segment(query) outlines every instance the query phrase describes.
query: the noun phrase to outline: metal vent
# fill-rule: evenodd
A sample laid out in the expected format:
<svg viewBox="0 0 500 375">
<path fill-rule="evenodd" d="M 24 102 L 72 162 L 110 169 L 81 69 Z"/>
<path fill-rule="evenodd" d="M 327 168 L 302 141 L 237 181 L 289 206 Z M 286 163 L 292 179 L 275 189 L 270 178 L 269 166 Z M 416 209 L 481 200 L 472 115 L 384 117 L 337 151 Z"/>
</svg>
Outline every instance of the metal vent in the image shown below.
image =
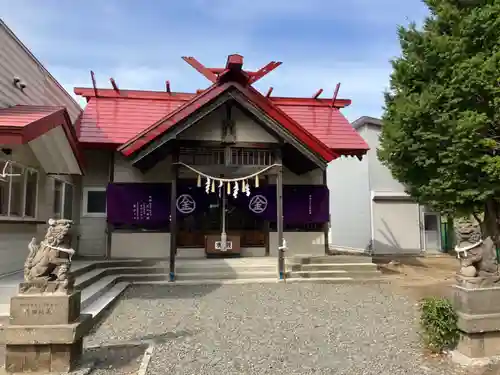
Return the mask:
<svg viewBox="0 0 500 375">
<path fill-rule="evenodd" d="M 184 147 L 180 148 L 179 159 L 182 162 L 191 165 L 225 165 L 225 150 L 222 148 L 190 148 Z"/>
</svg>

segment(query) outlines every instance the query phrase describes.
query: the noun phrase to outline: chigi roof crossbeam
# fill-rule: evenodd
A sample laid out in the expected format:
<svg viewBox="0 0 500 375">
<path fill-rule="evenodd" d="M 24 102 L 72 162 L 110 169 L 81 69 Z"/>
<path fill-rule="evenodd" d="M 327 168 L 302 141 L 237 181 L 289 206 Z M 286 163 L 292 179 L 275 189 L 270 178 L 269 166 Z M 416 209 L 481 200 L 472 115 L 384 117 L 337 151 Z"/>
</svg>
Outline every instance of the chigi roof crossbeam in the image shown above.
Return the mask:
<svg viewBox="0 0 500 375">
<path fill-rule="evenodd" d="M 234 80 L 234 74 L 239 73 L 243 79 L 244 83 L 250 85 L 256 82 L 268 74 L 282 64 L 282 62 L 272 61 L 256 71 L 251 71 L 243 70 L 243 56 L 237 54 L 233 54 L 228 56 L 225 68 L 210 68 L 206 67 L 195 58 L 193 57 L 182 57 L 184 61 L 185 61 L 210 81 L 213 83 L 226 81 L 231 76 Z"/>
</svg>

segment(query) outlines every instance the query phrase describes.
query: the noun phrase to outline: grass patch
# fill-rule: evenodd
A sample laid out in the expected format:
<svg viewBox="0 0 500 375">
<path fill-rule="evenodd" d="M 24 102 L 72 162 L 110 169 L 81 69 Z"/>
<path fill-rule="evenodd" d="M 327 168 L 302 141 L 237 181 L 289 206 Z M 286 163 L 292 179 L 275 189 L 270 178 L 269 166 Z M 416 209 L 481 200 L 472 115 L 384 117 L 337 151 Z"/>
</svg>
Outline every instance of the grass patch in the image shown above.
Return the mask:
<svg viewBox="0 0 500 375">
<path fill-rule="evenodd" d="M 420 307 L 421 314 L 420 319 L 421 335 L 425 345 L 428 349 L 435 353 L 440 353 L 447 349 L 453 349 L 459 341 L 460 333 L 457 324 L 458 317 L 449 299 L 438 297 L 427 297 L 422 300 Z"/>
</svg>

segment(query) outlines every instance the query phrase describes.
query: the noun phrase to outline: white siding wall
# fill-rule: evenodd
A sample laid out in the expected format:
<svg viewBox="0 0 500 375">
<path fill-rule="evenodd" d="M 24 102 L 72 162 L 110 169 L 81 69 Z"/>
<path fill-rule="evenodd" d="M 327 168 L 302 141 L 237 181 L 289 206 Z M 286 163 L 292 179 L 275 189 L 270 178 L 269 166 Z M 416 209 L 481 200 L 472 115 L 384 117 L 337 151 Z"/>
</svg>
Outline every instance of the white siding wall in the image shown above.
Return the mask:
<svg viewBox="0 0 500 375">
<path fill-rule="evenodd" d="M 368 250 L 372 244 L 374 253 L 391 253 L 414 252 L 420 251 L 419 209 L 416 203 L 403 203 L 391 200 L 383 203 L 371 202 L 371 196 L 372 192 L 392 194 L 399 195 L 404 192 L 404 186 L 394 179 L 390 171 L 378 160 L 377 151 L 379 145 L 380 127 L 368 125 L 357 130 L 371 148 L 361 162 L 353 158 L 340 158 L 330 163 L 328 167 L 328 184 L 330 191 L 330 211 L 331 215 L 330 244 L 337 248 Z M 393 211 L 398 215 L 399 219 L 394 219 Z"/>
<path fill-rule="evenodd" d="M 114 176 L 114 182 L 171 182 L 171 158 L 167 157 L 165 160 L 161 161 L 153 168 L 146 173 L 142 173 L 139 169 L 135 168 L 121 153 L 115 153 Z"/>
<path fill-rule="evenodd" d="M 382 164 L 377 155 L 377 150 L 381 144 L 379 140 L 381 129 L 379 127 L 368 125 L 363 128 L 362 135 L 365 140 L 368 144 L 370 148 L 367 154 L 369 165 L 369 178 L 370 190 L 378 192 L 385 192 L 404 193 L 404 186 L 393 177 L 389 169 Z"/>
<path fill-rule="evenodd" d="M 79 196 L 81 197 L 80 206 L 81 217 L 80 218 L 80 228 L 79 255 L 86 256 L 104 256 L 106 253 L 106 217 L 86 217 L 83 213 L 83 196 L 80 192 Z M 84 155 L 86 163 L 86 169 L 87 173 L 82 178 L 81 185 L 83 189 L 87 187 L 106 187 L 109 181 L 110 169 L 110 163 L 112 152 L 107 150 L 86 150 Z"/>
<path fill-rule="evenodd" d="M 373 212 L 373 253 L 377 255 L 384 254 L 418 254 L 421 250 L 421 233 L 419 225 L 420 213 L 419 205 L 411 201 L 378 200 L 373 202 L 372 208 Z"/>
<path fill-rule="evenodd" d="M 323 232 L 284 232 L 283 236 L 287 245 L 286 256 L 301 255 L 325 255 L 325 237 Z M 271 232 L 269 238 L 270 256 L 278 256 L 278 250 L 279 244 L 277 232 Z"/>
<path fill-rule="evenodd" d="M 351 158 L 343 157 L 333 161 L 328 165 L 327 172 L 327 179 L 330 192 L 330 237 L 329 241 L 335 248 L 341 248 L 361 250 L 365 250 L 369 247 L 371 236 L 370 207 L 370 197 L 368 163 L 366 156 L 361 162 L 356 158 Z"/>
<path fill-rule="evenodd" d="M 38 177 L 37 216 L 35 222 L 15 221 L 2 221 L 0 224 L 0 274 L 21 269 L 28 252 L 28 244 L 34 236 L 39 240 L 43 239 L 47 228 L 47 222 L 54 214 L 54 178 L 49 177 L 44 173 L 29 146 L 19 146 L 12 151 L 11 159 L 25 166 L 33 168 L 38 170 Z M 57 178 L 69 182 L 73 182 L 70 176 L 57 176 Z"/>
<path fill-rule="evenodd" d="M 42 105 L 65 106 L 73 123 L 81 111 L 80 107 L 71 97 L 40 64 L 31 54 L 26 48 L 6 27 L 0 19 L 0 108 L 18 105 Z M 17 88 L 13 85 L 13 77 L 19 77 L 22 81 L 26 83 L 26 88 L 22 91 Z"/>
</svg>

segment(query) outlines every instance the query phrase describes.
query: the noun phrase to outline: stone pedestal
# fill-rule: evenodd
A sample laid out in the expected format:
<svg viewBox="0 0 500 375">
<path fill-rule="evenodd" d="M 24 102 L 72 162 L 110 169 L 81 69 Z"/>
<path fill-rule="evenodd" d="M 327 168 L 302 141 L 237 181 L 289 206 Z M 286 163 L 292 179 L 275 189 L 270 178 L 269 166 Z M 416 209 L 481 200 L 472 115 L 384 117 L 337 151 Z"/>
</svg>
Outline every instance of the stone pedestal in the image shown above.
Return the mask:
<svg viewBox="0 0 500 375">
<path fill-rule="evenodd" d="M 62 292 L 60 286 L 49 282 L 44 288 L 40 288 L 38 284 L 31 287 L 26 282 L 20 285 L 20 293 L 11 299 L 9 324 L 5 329 L 5 338 L 6 348 L 5 367 L 6 371 L 11 373 L 26 372 L 68 372 L 74 369 L 82 354 L 82 340 L 91 328 L 91 321 L 90 316 L 80 315 L 80 292 L 71 288 L 66 292 Z"/>
<path fill-rule="evenodd" d="M 479 359 L 500 356 L 500 286 L 470 288 L 470 284 L 462 282 L 460 284 L 453 286 L 454 294 L 454 305 L 458 315 L 458 327 L 462 333 L 460 340 L 456 349 L 459 353 L 471 359 Z"/>
</svg>

